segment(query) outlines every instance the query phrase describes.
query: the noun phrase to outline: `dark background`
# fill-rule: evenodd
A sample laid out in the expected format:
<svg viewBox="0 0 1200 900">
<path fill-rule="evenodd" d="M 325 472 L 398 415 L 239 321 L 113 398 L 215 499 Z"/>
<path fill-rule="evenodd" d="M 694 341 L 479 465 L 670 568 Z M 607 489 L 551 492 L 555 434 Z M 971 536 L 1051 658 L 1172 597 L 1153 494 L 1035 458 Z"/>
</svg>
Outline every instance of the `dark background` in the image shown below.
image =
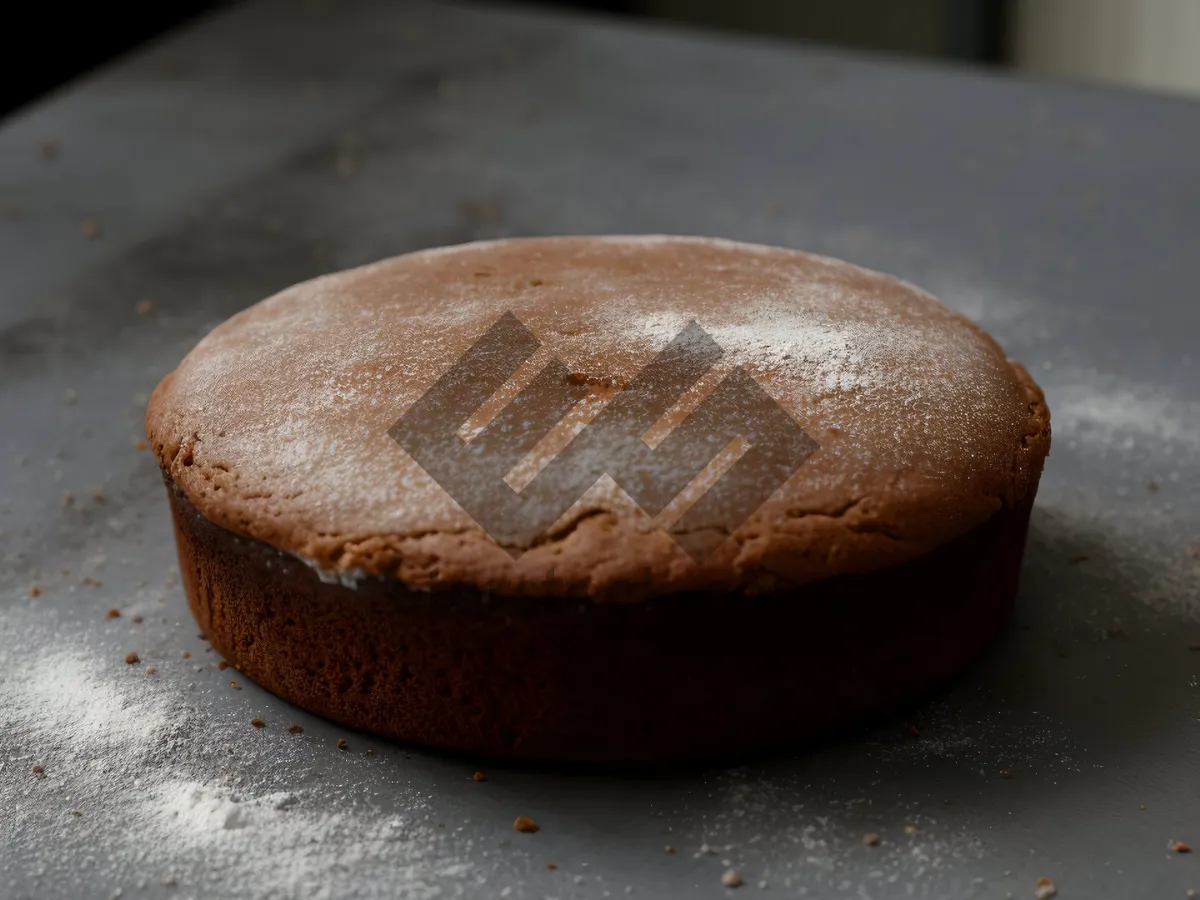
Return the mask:
<svg viewBox="0 0 1200 900">
<path fill-rule="evenodd" d="M 1005 61 L 1006 0 L 734 0 L 543 0 L 535 5 L 582 8 L 617 15 L 653 18 L 718 29 L 818 41 L 885 52 L 995 64 Z M 34 4 L 23 9 L 20 23 L 7 25 L 0 83 L 0 116 L 6 115 L 94 68 L 203 13 L 233 4 L 230 0 L 177 0 L 168 4 L 123 7 L 119 4 L 75 5 L 69 8 Z"/>
</svg>

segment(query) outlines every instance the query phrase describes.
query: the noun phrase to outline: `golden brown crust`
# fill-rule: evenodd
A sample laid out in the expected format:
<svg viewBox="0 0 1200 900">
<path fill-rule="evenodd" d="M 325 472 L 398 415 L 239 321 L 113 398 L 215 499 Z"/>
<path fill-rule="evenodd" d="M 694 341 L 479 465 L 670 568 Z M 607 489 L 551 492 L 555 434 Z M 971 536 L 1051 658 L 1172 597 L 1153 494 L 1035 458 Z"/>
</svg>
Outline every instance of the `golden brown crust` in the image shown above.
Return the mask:
<svg viewBox="0 0 1200 900">
<path fill-rule="evenodd" d="M 762 594 L 841 574 L 879 569 L 919 557 L 1032 496 L 1049 444 L 1048 412 L 1037 384 L 974 325 L 909 284 L 850 265 L 797 252 L 711 240 L 663 238 L 572 238 L 494 242 L 413 254 L 299 285 L 252 308 L 216 329 L 154 392 L 147 414 L 147 433 L 164 473 L 210 521 L 339 573 L 393 576 L 417 588 L 473 587 L 499 594 L 629 601 L 699 588 Z M 800 422 L 822 448 L 710 557 L 695 563 L 610 483 L 588 492 L 542 540 L 515 557 L 488 537 L 387 435 L 387 428 L 505 311 L 513 311 L 572 371 L 594 376 L 601 401 L 640 370 L 689 318 L 695 318 L 726 351 L 717 374 L 741 365 Z"/>
</svg>

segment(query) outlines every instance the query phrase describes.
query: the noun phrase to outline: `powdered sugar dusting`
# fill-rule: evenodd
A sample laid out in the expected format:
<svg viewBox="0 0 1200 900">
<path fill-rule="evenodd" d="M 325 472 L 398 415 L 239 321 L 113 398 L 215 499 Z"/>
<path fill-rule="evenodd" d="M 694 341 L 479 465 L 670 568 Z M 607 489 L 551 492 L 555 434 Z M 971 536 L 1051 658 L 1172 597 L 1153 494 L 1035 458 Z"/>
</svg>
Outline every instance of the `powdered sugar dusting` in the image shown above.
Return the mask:
<svg viewBox="0 0 1200 900">
<path fill-rule="evenodd" d="M 85 896 L 103 887 L 115 897 L 164 886 L 188 897 L 216 896 L 237 883 L 261 898 L 338 898 L 346 895 L 340 880 L 346 872 L 355 872 L 355 896 L 369 898 L 436 898 L 459 892 L 472 876 L 464 855 L 472 848 L 438 826 L 428 795 L 396 786 L 390 793 L 404 804 L 388 813 L 380 811 L 361 786 L 374 776 L 362 758 L 336 753 L 340 773 L 334 785 L 324 786 L 305 777 L 319 756 L 304 737 L 285 733 L 275 718 L 267 731 L 251 728 L 249 711 L 228 718 L 190 696 L 184 680 L 192 665 L 173 664 L 146 650 L 142 666 L 130 666 L 102 637 L 75 638 L 76 625 L 41 611 L 9 610 L 0 622 L 2 646 L 31 648 L 6 656 L 0 695 L 6 741 L 0 764 L 0 803 L 11 813 L 0 820 L 0 835 L 13 860 L 38 856 L 31 848 L 52 842 L 61 853 L 92 860 L 85 885 L 52 871 L 7 872 L 18 890 L 24 876 L 36 895 Z M 152 661 L 159 673 L 148 676 L 145 664 Z M 36 763 L 45 774 L 29 774 Z"/>
<path fill-rule="evenodd" d="M 653 236 L 495 241 L 420 252 L 296 286 L 244 312 L 212 332 L 182 364 L 151 413 L 151 431 L 190 447 L 195 468 L 175 466 L 172 473 L 201 511 L 227 525 L 254 521 L 257 536 L 302 555 L 323 535 L 401 535 L 477 529 L 465 512 L 387 436 L 392 423 L 505 312 L 512 312 L 570 371 L 607 384 L 626 384 L 691 321 L 697 321 L 724 351 L 715 375 L 744 367 L 822 446 L 779 501 L 790 508 L 821 508 L 837 494 L 861 495 L 916 469 L 931 477 L 980 478 L 976 494 L 1000 493 L 1029 414 L 1024 396 L 1000 350 L 969 323 L 920 290 L 894 279 L 825 257 L 723 240 Z M 555 450 L 543 441 L 524 463 L 536 473 Z M 625 509 L 615 494 L 595 501 L 624 519 Z M 237 518 L 219 516 L 232 502 Z M 444 423 L 453 432 L 465 423 Z"/>
</svg>

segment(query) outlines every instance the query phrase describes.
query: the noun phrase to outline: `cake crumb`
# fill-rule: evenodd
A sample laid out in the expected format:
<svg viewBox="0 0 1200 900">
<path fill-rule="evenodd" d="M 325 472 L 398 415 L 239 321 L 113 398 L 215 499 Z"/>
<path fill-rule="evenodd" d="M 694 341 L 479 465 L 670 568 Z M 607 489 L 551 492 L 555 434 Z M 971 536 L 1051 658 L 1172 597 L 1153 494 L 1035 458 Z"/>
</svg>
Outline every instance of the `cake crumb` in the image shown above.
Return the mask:
<svg viewBox="0 0 1200 900">
<path fill-rule="evenodd" d="M 153 675 L 157 673 L 157 667 L 152 665 L 145 670 L 147 675 Z"/>
<path fill-rule="evenodd" d="M 261 729 L 261 728 L 265 727 L 265 723 L 262 719 L 258 718 L 253 718 L 250 723 L 253 727 Z"/>
<path fill-rule="evenodd" d="M 552 871 L 558 869 L 557 865 L 553 862 L 548 862 L 544 864 L 546 869 Z"/>
<path fill-rule="evenodd" d="M 665 853 L 669 855 L 674 855 L 676 851 L 673 845 L 666 845 L 664 849 Z"/>
<path fill-rule="evenodd" d="M 1179 841 L 1172 841 L 1168 843 L 1169 849 L 1173 852 L 1181 854 L 1184 854 L 1192 852 L 1192 848 L 1186 843 Z"/>
<path fill-rule="evenodd" d="M 522 833 L 535 833 L 541 829 L 533 820 L 525 816 L 518 816 L 514 821 L 513 826 L 515 831 Z"/>
<path fill-rule="evenodd" d="M 111 619 L 114 618 L 118 618 L 120 615 L 120 610 L 114 607 L 107 610 L 106 617 Z"/>
<path fill-rule="evenodd" d="M 473 775 L 473 780 L 477 782 L 481 782 L 486 781 L 486 775 L 481 771 L 476 771 Z"/>
<path fill-rule="evenodd" d="M 1147 489 L 1151 492 L 1157 492 L 1160 488 L 1159 484 L 1155 479 L 1150 479 L 1147 483 Z"/>
<path fill-rule="evenodd" d="M 1081 554 L 1071 558 L 1069 561 L 1071 565 L 1076 565 L 1089 560 L 1089 556 L 1085 554 Z"/>
<path fill-rule="evenodd" d="M 192 656 L 191 655 L 190 651 L 189 651 L 184 650 L 182 654 L 182 658 L 184 659 L 188 659 Z"/>
<path fill-rule="evenodd" d="M 63 492 L 60 496 L 60 506 L 65 509 L 73 506 L 75 501 L 74 496 L 69 492 Z"/>
<path fill-rule="evenodd" d="M 125 662 L 129 665 L 140 664 L 141 660 L 137 652 L 133 651 L 128 654 L 125 658 Z"/>
<path fill-rule="evenodd" d="M 101 587 L 103 583 L 99 580 L 89 576 L 81 579 L 79 583 L 80 586 L 84 586 Z"/>
<path fill-rule="evenodd" d="M 144 620 L 142 614 L 134 614 L 131 618 L 131 622 L 134 624 L 142 624 Z"/>
<path fill-rule="evenodd" d="M 29 594 L 32 597 L 39 597 L 42 593 L 41 588 L 37 584 L 33 584 L 30 589 Z"/>
<path fill-rule="evenodd" d="M 349 749 L 348 741 L 344 738 L 338 738 L 336 746 L 340 750 L 345 751 Z"/>
<path fill-rule="evenodd" d="M 154 312 L 154 304 L 149 299 L 143 299 L 136 305 L 135 310 L 136 314 L 143 317 L 148 317 Z"/>
<path fill-rule="evenodd" d="M 139 451 L 145 451 L 147 448 L 147 443 L 143 440 L 139 440 L 135 442 L 135 449 Z"/>
<path fill-rule="evenodd" d="M 35 775 L 41 775 L 45 773 L 44 767 L 40 765 L 35 765 L 31 767 L 31 773 Z"/>
<path fill-rule="evenodd" d="M 998 773 L 1002 779 L 1012 779 L 1012 773 L 1010 769 L 1006 768 L 1001 768 Z"/>
<path fill-rule="evenodd" d="M 1035 900 L 1050 900 L 1058 895 L 1057 888 L 1053 879 L 1048 877 L 1039 877 L 1036 883 Z"/>
<path fill-rule="evenodd" d="M 908 824 L 904 826 L 904 830 L 905 834 L 910 835 L 914 835 L 917 831 L 917 827 L 913 824 Z"/>
<path fill-rule="evenodd" d="M 293 723 L 293 724 L 288 725 L 286 730 L 290 733 L 294 734 L 298 734 L 303 733 L 304 730 L 303 727 L 298 724 Z"/>
<path fill-rule="evenodd" d="M 101 235 L 102 231 L 100 223 L 93 219 L 85 219 L 80 226 L 82 236 L 88 240 L 95 240 Z"/>
<path fill-rule="evenodd" d="M 1109 627 L 1106 631 L 1106 636 L 1109 638 L 1122 638 L 1126 636 L 1125 629 L 1121 625 Z"/>
<path fill-rule="evenodd" d="M 374 750 L 370 748 L 369 748 L 364 752 L 368 755 L 374 755 Z"/>
<path fill-rule="evenodd" d="M 53 161 L 58 157 L 59 151 L 59 145 L 56 139 L 46 139 L 41 142 L 38 147 L 38 154 L 44 161 Z"/>
<path fill-rule="evenodd" d="M 219 671 L 223 671 L 227 668 L 229 664 L 225 660 L 221 660 L 217 667 Z"/>
<path fill-rule="evenodd" d="M 876 833 L 867 833 L 862 838 L 862 843 L 866 846 L 877 846 L 880 842 L 880 836 Z"/>
<path fill-rule="evenodd" d="M 740 887 L 743 883 L 741 876 L 735 869 L 727 869 L 721 877 L 721 883 L 728 888 L 735 888 Z"/>
<path fill-rule="evenodd" d="M 106 492 L 101 488 L 97 488 L 92 493 L 93 500 L 97 503 L 106 503 L 108 498 Z"/>
<path fill-rule="evenodd" d="M 239 689 L 236 680 L 231 680 L 228 685 L 232 688 Z"/>
</svg>

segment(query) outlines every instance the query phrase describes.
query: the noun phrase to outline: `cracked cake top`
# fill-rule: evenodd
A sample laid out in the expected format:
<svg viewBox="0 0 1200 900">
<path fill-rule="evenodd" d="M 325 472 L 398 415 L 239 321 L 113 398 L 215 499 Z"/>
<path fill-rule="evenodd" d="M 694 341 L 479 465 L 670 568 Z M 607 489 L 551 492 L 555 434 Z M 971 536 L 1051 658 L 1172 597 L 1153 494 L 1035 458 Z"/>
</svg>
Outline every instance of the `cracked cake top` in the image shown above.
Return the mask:
<svg viewBox="0 0 1200 900">
<path fill-rule="evenodd" d="M 931 550 L 1027 499 L 1049 448 L 1049 418 L 1039 387 L 976 325 L 909 283 L 846 263 L 797 251 L 704 238 L 627 236 L 510 239 L 416 252 L 296 285 L 234 316 L 211 332 L 155 390 L 146 416 L 147 433 L 165 475 L 202 515 L 230 531 L 265 542 L 333 574 L 394 577 L 416 588 L 471 587 L 503 594 L 587 597 L 616 602 L 685 590 L 768 592 L 835 575 L 897 564 Z M 629 495 L 682 481 L 679 453 L 634 453 L 577 496 L 554 495 L 540 519 L 554 524 L 534 535 L 478 524 L 462 492 L 530 491 L 538 477 L 693 322 L 720 348 L 715 361 L 642 437 L 654 449 L 732 375 L 747 376 L 813 440 L 815 449 L 777 490 L 741 470 L 744 485 L 770 494 L 743 522 L 702 522 L 718 539 L 712 552 L 691 555 L 669 530 L 722 474 L 714 462 L 666 510 L 642 510 Z M 406 412 L 408 431 L 425 429 L 482 447 L 519 417 L 502 413 L 540 375 L 548 394 L 561 379 L 560 410 L 539 427 L 531 448 L 507 473 L 488 465 L 466 470 L 448 490 L 392 436 Z M 491 372 L 483 356 L 482 406 L 462 419 L 413 405 L 509 312 L 532 337 L 531 352 L 521 365 Z M 729 445 L 725 467 L 747 448 Z"/>
</svg>

